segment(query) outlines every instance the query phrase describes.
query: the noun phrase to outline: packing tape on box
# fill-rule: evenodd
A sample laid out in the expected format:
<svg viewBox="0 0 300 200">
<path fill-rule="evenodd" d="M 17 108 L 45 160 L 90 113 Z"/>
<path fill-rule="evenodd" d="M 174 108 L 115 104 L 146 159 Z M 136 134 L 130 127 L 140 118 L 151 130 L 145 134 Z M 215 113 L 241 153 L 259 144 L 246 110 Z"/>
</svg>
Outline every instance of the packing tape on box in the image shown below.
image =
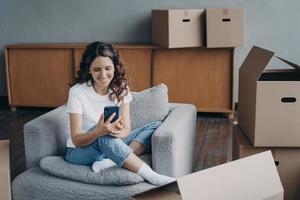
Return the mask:
<svg viewBox="0 0 300 200">
<path fill-rule="evenodd" d="M 228 15 L 228 9 L 225 8 L 223 9 L 222 10 L 223 15 Z"/>
</svg>

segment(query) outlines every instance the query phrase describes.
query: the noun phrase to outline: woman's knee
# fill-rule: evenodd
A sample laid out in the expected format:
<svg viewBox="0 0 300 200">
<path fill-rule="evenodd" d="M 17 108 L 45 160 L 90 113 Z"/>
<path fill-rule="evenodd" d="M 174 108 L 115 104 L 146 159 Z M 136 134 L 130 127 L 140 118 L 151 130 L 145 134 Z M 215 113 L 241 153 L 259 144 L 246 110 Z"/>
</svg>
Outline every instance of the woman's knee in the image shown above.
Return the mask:
<svg viewBox="0 0 300 200">
<path fill-rule="evenodd" d="M 104 154 L 106 158 L 109 158 L 114 161 L 117 165 L 121 167 L 124 161 L 132 151 L 132 149 L 119 138 L 117 138 L 110 136 L 103 136 L 103 137 L 98 139 L 99 143 L 99 146 L 101 150 Z"/>
<path fill-rule="evenodd" d="M 155 121 L 150 123 L 149 123 L 146 128 L 150 129 L 154 129 L 158 128 L 161 124 L 163 122 L 159 121 Z"/>
<path fill-rule="evenodd" d="M 120 138 L 118 138 L 108 135 L 100 137 L 97 139 L 100 146 L 113 146 L 125 144 L 124 143 Z"/>
</svg>

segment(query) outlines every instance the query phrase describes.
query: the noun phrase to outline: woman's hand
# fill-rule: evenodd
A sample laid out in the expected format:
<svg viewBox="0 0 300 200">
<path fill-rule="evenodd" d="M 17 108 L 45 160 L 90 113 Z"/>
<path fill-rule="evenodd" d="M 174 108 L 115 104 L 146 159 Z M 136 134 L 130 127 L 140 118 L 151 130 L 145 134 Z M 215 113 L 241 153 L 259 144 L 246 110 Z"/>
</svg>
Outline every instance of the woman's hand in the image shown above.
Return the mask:
<svg viewBox="0 0 300 200">
<path fill-rule="evenodd" d="M 129 103 L 120 106 L 121 110 L 121 114 L 119 118 L 115 121 L 111 122 L 114 117 L 117 114 L 113 113 L 104 123 L 104 115 L 102 114 L 95 129 L 94 130 L 95 133 L 98 137 L 103 136 L 108 134 L 114 137 L 121 138 L 127 138 L 130 133 L 130 110 Z"/>
<path fill-rule="evenodd" d="M 117 119 L 115 122 L 111 123 L 112 120 L 116 114 L 117 113 L 112 113 L 109 118 L 104 122 L 104 114 L 101 115 L 97 125 L 95 129 L 96 135 L 99 136 L 103 136 L 109 134 L 114 131 L 119 130 L 119 128 L 117 127 L 121 127 L 118 125 L 121 118 Z"/>
<path fill-rule="evenodd" d="M 121 104 L 120 109 L 121 116 L 116 122 L 114 126 L 114 127 L 109 134 L 114 137 L 121 138 L 126 138 L 130 135 L 131 129 L 130 112 L 130 103 L 124 103 L 126 104 Z"/>
<path fill-rule="evenodd" d="M 125 129 L 124 121 L 121 117 L 112 124 L 114 124 L 112 129 L 111 130 L 109 134 L 114 137 L 121 138 L 126 138 L 128 136 L 128 132 L 126 128 Z"/>
</svg>

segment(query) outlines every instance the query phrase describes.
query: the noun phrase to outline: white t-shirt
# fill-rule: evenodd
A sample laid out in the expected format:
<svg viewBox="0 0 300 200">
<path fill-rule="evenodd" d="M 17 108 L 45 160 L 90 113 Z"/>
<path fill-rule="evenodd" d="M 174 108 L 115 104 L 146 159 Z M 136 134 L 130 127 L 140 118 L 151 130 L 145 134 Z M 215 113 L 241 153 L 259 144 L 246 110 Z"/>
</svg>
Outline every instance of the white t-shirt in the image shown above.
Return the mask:
<svg viewBox="0 0 300 200">
<path fill-rule="evenodd" d="M 121 104 L 116 101 L 118 100 L 112 101 L 109 99 L 109 95 L 101 95 L 96 93 L 94 89 L 90 83 L 85 83 L 81 84 L 77 84 L 70 88 L 68 100 L 66 110 L 67 113 L 77 113 L 82 114 L 82 130 L 86 133 L 89 129 L 97 124 L 99 119 L 101 115 L 104 111 L 104 106 L 119 105 Z M 72 141 L 70 131 L 70 123 L 68 127 L 68 132 L 69 136 L 67 142 L 67 147 L 75 147 Z M 123 103 L 127 103 L 132 100 L 132 96 L 128 87 L 128 94 L 123 98 Z"/>
</svg>

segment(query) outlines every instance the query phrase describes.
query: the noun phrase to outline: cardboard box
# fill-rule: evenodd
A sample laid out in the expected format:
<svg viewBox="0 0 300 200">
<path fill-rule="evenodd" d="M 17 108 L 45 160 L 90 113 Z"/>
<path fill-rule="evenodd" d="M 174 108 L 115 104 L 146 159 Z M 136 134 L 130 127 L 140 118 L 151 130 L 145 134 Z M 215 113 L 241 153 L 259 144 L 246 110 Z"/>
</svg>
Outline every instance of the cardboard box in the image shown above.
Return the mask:
<svg viewBox="0 0 300 200">
<path fill-rule="evenodd" d="M 9 149 L 9 141 L 7 140 L 0 140 L 0 199 L 3 200 L 10 200 L 11 198 L 10 175 L 10 168 Z"/>
<path fill-rule="evenodd" d="M 236 47 L 244 45 L 244 23 L 245 25 L 244 9 L 240 8 L 211 8 L 206 10 L 206 38 L 208 48 L 227 47 Z"/>
<path fill-rule="evenodd" d="M 281 181 L 283 185 L 284 191 L 284 200 L 300 200 L 300 148 L 282 148 L 276 147 L 272 148 L 262 147 L 253 147 L 247 139 L 243 132 L 238 126 L 234 126 L 233 130 L 233 159 L 238 159 L 255 154 L 268 150 L 271 150 L 274 158 Z"/>
<path fill-rule="evenodd" d="M 204 9 L 170 9 L 168 10 L 152 10 L 152 43 L 163 46 L 169 48 L 197 47 L 204 46 Z"/>
<path fill-rule="evenodd" d="M 300 125 L 299 121 L 300 111 L 300 67 L 295 64 L 281 58 L 277 57 L 296 69 L 274 69 L 264 70 L 270 60 L 273 56 L 274 52 L 254 46 L 249 53 L 239 70 L 238 114 L 238 119 L 239 125 L 248 137 L 253 145 L 257 147 L 300 147 Z"/>
<path fill-rule="evenodd" d="M 162 190 L 167 192 L 164 197 L 159 199 L 177 199 L 171 196 L 175 193 L 179 194 L 183 200 L 193 200 L 197 199 L 214 200 L 251 200 L 255 199 L 274 200 L 283 200 L 283 189 L 271 152 L 267 150 L 267 152 L 262 153 L 211 168 L 178 178 L 176 182 L 144 192 L 133 197 L 136 200 L 144 200 L 162 191 Z"/>
</svg>

